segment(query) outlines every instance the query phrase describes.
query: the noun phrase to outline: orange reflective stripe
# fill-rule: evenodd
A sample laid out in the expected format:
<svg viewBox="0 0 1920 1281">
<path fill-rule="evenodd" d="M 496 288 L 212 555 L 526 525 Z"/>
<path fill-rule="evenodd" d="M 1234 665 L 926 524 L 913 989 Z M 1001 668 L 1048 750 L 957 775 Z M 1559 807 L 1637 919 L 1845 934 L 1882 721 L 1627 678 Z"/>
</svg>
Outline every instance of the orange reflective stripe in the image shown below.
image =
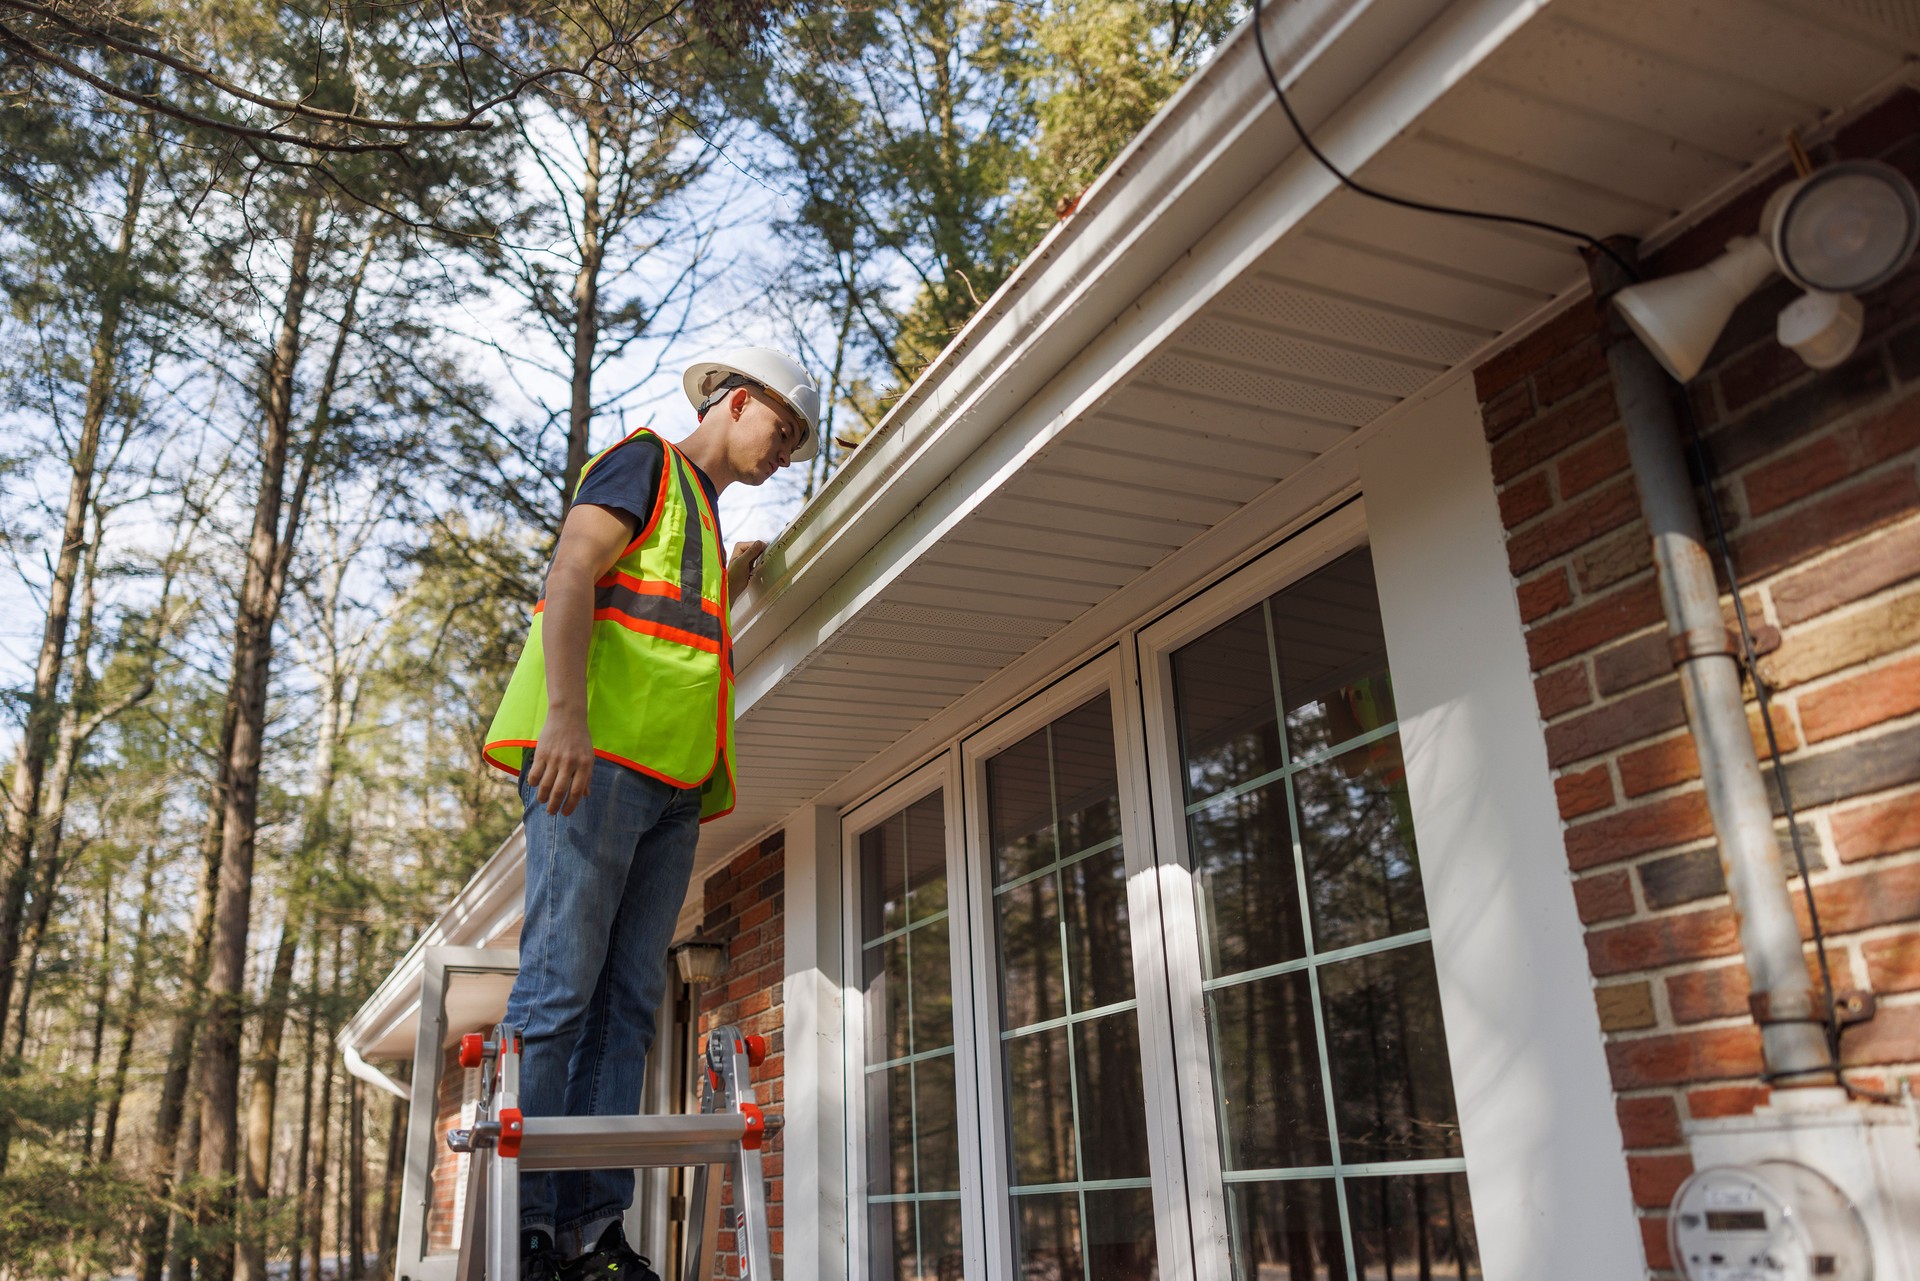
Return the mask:
<svg viewBox="0 0 1920 1281">
<path fill-rule="evenodd" d="M 706 652 L 719 653 L 720 641 L 653 621 L 634 617 L 614 608 L 604 608 L 595 610 L 594 620 L 612 622 L 629 630 L 677 643 Z"/>
<path fill-rule="evenodd" d="M 683 595 L 679 583 L 662 580 L 642 579 L 615 568 L 596 582 L 595 587 L 623 586 L 634 592 L 647 595 L 657 595 L 677 598 Z"/>
</svg>

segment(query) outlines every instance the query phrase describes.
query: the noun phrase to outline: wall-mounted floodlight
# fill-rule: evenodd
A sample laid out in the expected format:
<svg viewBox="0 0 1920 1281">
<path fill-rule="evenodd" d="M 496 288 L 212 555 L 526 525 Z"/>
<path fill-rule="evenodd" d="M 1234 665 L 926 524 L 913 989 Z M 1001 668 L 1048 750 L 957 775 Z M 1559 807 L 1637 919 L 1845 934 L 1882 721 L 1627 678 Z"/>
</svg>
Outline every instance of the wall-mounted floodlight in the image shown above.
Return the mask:
<svg viewBox="0 0 1920 1281">
<path fill-rule="evenodd" d="M 1863 308 L 1851 294 L 1885 284 L 1907 264 L 1920 240 L 1920 204 L 1913 187 L 1899 171 L 1874 160 L 1834 164 L 1782 187 L 1770 198 L 1761 217 L 1758 236 L 1734 239 L 1723 256 L 1700 269 L 1622 289 L 1615 300 L 1626 320 L 1673 377 L 1685 383 L 1698 373 L 1736 306 L 1778 270 L 1808 293 L 1780 313 L 1776 336 L 1814 368 L 1831 368 L 1852 353 L 1861 336 Z"/>
</svg>

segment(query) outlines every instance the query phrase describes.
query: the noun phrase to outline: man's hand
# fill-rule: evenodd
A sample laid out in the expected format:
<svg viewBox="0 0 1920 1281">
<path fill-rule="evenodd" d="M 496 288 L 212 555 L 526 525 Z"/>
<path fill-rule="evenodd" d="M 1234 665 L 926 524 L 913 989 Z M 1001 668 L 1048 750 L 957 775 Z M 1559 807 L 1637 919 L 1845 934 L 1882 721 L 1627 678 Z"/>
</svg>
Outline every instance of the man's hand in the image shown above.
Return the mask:
<svg viewBox="0 0 1920 1281">
<path fill-rule="evenodd" d="M 595 757 L 584 710 L 564 711 L 552 710 L 540 734 L 532 762 L 527 773 L 527 782 L 535 791 L 538 803 L 546 808 L 548 813 L 569 816 L 587 795 Z"/>
<path fill-rule="evenodd" d="M 768 545 L 765 541 L 753 540 L 736 543 L 729 560 L 727 570 L 729 590 L 729 604 L 735 602 L 743 592 Z"/>
</svg>

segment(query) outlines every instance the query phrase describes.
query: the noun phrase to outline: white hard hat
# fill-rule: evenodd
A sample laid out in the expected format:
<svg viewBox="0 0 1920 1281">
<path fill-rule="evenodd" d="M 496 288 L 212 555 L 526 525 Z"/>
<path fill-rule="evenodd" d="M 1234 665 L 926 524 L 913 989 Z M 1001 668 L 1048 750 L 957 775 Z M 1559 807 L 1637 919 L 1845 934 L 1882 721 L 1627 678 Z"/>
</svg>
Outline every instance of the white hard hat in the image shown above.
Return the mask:
<svg viewBox="0 0 1920 1281">
<path fill-rule="evenodd" d="M 818 425 L 820 400 L 818 386 L 802 365 L 781 351 L 766 347 L 749 347 L 726 352 L 688 367 L 683 376 L 683 386 L 690 401 L 698 411 L 730 375 L 747 379 L 789 407 L 803 422 L 807 433 L 792 453 L 791 462 L 803 462 L 817 454 L 820 433 Z"/>
</svg>

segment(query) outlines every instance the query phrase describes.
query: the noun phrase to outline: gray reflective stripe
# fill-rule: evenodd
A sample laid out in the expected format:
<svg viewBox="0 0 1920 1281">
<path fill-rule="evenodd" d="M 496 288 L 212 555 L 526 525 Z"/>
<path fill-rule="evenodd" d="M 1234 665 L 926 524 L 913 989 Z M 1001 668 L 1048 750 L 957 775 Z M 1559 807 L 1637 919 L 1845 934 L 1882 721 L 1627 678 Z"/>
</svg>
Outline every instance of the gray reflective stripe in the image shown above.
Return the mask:
<svg viewBox="0 0 1920 1281">
<path fill-rule="evenodd" d="M 595 586 L 595 611 L 611 608 L 633 618 L 660 623 L 717 643 L 721 640 L 721 619 L 703 609 L 697 595 L 692 600 L 639 592 L 617 582 L 611 585 Z"/>
<path fill-rule="evenodd" d="M 701 534 L 703 522 L 693 479 L 688 474 L 690 468 L 675 455 L 671 457 L 687 517 L 683 532 L 680 584 L 682 599 L 698 602 L 702 596 L 704 539 Z"/>
</svg>

